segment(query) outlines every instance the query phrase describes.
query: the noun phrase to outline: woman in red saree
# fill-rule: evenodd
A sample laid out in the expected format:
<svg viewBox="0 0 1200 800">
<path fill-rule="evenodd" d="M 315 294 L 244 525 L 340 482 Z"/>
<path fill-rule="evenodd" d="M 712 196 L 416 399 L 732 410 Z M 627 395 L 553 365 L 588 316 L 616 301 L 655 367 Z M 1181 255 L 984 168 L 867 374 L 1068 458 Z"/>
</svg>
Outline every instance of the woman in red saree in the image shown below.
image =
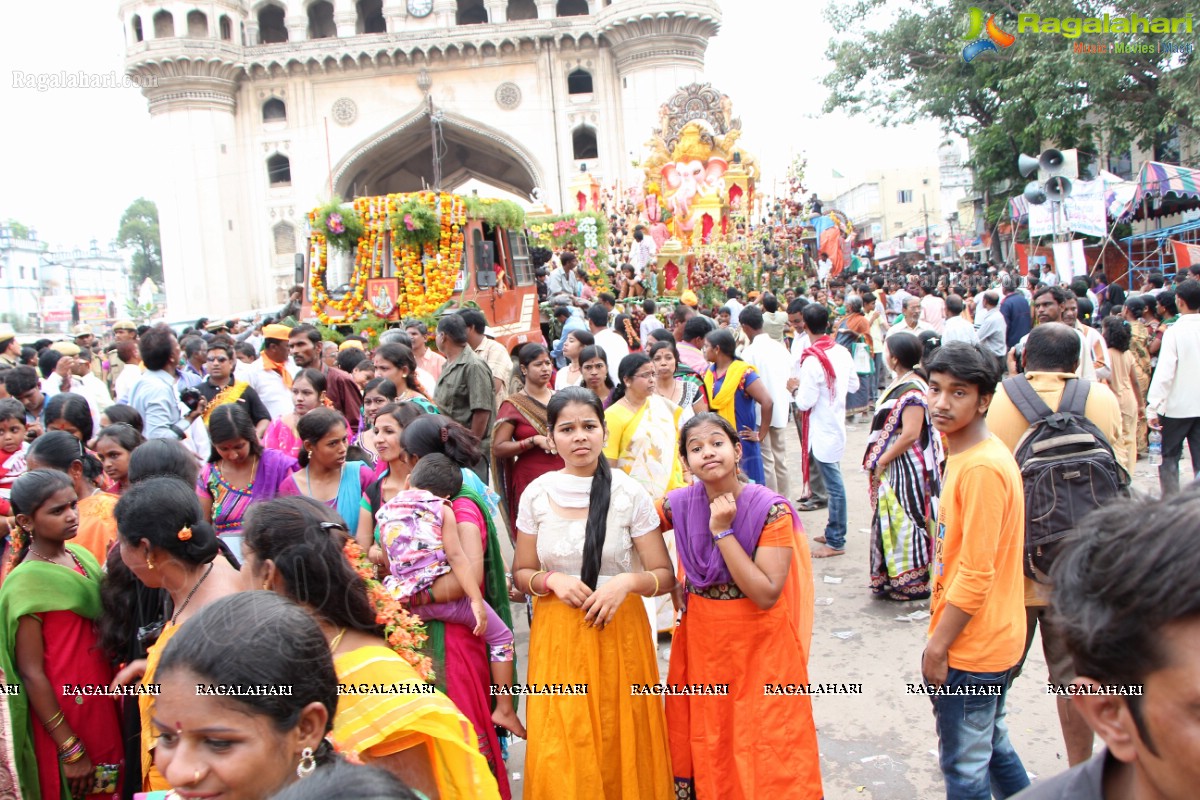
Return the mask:
<svg viewBox="0 0 1200 800">
<path fill-rule="evenodd" d="M 742 446 L 733 427 L 718 414 L 705 413 L 692 418 L 681 431 L 681 452 L 697 481 L 691 486 L 668 493 L 662 512 L 674 528 L 683 581 L 683 615 L 672 645 L 667 684 L 723 684 L 741 688 L 725 696 L 667 696 L 666 714 L 676 793 L 679 798 L 819 800 L 823 795 L 811 698 L 802 694 L 769 694 L 767 686 L 808 684 L 807 663 L 812 633 L 814 593 L 810 557 L 799 519 L 785 498 L 760 485 L 740 483 L 737 475 Z M 752 653 L 754 658 L 724 658 L 721 653 Z"/>
<path fill-rule="evenodd" d="M 500 514 L 496 496 L 468 466 L 477 463 L 480 457 L 478 440 L 464 427 L 444 416 L 424 415 L 405 427 L 401 444 L 412 464 L 429 453 L 442 453 L 459 465 L 463 473 L 463 488 L 451 503 L 464 549 L 477 566 L 477 574 L 485 599 L 511 629 L 512 620 L 503 560 L 497 530 Z M 480 750 L 493 770 L 502 800 L 511 800 L 506 767 L 492 718 L 491 682 L 486 642 L 467 626 L 426 619 L 427 640 L 426 649 L 431 657 L 438 685 L 474 726 Z M 433 582 L 431 589 L 434 601 L 443 602 L 463 596 L 459 585 L 453 576 L 443 576 Z M 414 605 L 412 611 L 420 616 L 420 605 Z"/>
<path fill-rule="evenodd" d="M 71 480 L 63 473 L 51 470 L 32 470 L 16 480 L 11 498 L 22 540 L 15 548 L 15 565 L 0 591 L 0 667 L 9 685 L 18 690 L 6 697 L 12 730 L 6 732 L 20 784 L 10 796 L 50 800 L 110 797 L 119 792 L 122 752 L 117 700 L 87 690 L 91 687 L 107 687 L 113 673 L 100 647 L 94 622 L 100 613 L 100 565 L 85 548 L 68 543 L 80 527 L 77 496 Z"/>
<path fill-rule="evenodd" d="M 511 533 L 514 519 L 524 490 L 534 479 L 563 467 L 563 460 L 557 453 L 549 436 L 546 406 L 553 395 L 550 381 L 553 370 L 549 351 L 543 346 L 529 342 L 519 350 L 518 360 L 524 381 L 523 390 L 509 396 L 498 410 L 493 439 L 493 452 L 498 485 L 504 498 Z"/>
</svg>

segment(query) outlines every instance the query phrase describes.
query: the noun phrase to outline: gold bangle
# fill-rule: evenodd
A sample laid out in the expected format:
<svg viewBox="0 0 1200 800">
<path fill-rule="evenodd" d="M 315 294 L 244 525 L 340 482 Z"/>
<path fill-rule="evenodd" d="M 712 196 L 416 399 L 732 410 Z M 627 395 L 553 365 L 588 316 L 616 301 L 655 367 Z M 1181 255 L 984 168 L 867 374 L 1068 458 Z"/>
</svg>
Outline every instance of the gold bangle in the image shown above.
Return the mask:
<svg viewBox="0 0 1200 800">
<path fill-rule="evenodd" d="M 655 586 L 653 592 L 647 597 L 655 597 L 659 594 L 660 588 L 660 582 L 656 574 L 652 569 L 648 572 L 654 580 Z"/>
<path fill-rule="evenodd" d="M 534 588 L 534 581 L 538 575 L 546 574 L 547 570 L 539 570 L 532 575 L 528 581 L 527 587 L 530 594 L 536 597 L 542 597 L 548 595 L 549 591 L 538 593 Z"/>
<path fill-rule="evenodd" d="M 65 716 L 61 710 L 48 720 L 42 724 L 47 733 L 50 733 L 62 724 L 65 720 Z"/>
</svg>

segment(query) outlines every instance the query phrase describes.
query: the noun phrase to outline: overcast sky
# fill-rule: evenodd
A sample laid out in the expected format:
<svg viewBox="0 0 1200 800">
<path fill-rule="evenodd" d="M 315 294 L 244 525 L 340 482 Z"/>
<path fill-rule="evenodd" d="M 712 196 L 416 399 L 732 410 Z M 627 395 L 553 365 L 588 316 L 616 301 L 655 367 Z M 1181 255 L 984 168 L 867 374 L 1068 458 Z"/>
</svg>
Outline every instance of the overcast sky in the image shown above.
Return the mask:
<svg viewBox="0 0 1200 800">
<path fill-rule="evenodd" d="M 14 72 L 122 72 L 124 43 L 115 0 L 68 0 L 64 2 L 6 2 L 0 34 L 0 106 L 4 116 L 6 158 L 0 172 L 0 219 L 16 218 L 37 229 L 40 238 L 54 245 L 85 247 L 92 237 L 104 243 L 115 236 L 121 213 L 133 199 L 150 193 L 152 163 L 145 157 L 149 115 L 144 98 L 137 89 L 57 89 L 43 92 L 14 86 Z M 863 120 L 820 114 L 825 94 L 819 78 L 828 70 L 823 54 L 831 29 L 811 4 L 772 0 L 743 0 L 726 4 L 722 32 L 709 44 L 707 78 L 715 87 L 730 95 L 744 128 L 742 145 L 760 157 L 769 193 L 771 178 L 784 172 L 793 153 L 808 155 L 810 188 L 823 192 L 850 187 L 856 175 L 893 165 L 935 164 L 939 132 L 933 123 L 913 129 L 879 129 Z M 835 169 L 847 178 L 836 185 L 831 176 Z M 647 132 L 656 120 L 646 120 Z"/>
</svg>

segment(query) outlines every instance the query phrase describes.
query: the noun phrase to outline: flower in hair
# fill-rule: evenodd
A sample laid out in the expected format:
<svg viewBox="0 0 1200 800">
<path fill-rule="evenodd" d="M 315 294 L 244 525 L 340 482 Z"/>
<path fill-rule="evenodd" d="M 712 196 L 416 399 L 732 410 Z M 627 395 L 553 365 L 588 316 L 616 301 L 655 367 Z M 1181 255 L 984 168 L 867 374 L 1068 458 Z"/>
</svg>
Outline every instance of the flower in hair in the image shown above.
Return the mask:
<svg viewBox="0 0 1200 800">
<path fill-rule="evenodd" d="M 449 436 L 449 427 L 448 425 L 441 428 L 440 436 L 442 443 L 448 442 Z"/>
<path fill-rule="evenodd" d="M 180 530 L 177 535 L 178 540 L 185 542 L 192 540 L 193 533 L 191 528 L 186 526 Z"/>
</svg>

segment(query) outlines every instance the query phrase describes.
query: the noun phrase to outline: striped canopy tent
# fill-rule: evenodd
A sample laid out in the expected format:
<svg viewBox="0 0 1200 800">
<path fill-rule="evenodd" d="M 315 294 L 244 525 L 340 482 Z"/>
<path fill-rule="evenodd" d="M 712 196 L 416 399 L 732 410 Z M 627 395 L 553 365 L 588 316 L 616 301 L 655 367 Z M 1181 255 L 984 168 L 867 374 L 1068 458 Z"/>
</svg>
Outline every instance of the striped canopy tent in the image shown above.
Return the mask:
<svg viewBox="0 0 1200 800">
<path fill-rule="evenodd" d="M 1142 166 L 1134 181 L 1135 187 L 1134 194 L 1117 217 L 1119 221 L 1154 218 L 1200 208 L 1200 170 L 1171 164 L 1147 161 Z"/>
</svg>

